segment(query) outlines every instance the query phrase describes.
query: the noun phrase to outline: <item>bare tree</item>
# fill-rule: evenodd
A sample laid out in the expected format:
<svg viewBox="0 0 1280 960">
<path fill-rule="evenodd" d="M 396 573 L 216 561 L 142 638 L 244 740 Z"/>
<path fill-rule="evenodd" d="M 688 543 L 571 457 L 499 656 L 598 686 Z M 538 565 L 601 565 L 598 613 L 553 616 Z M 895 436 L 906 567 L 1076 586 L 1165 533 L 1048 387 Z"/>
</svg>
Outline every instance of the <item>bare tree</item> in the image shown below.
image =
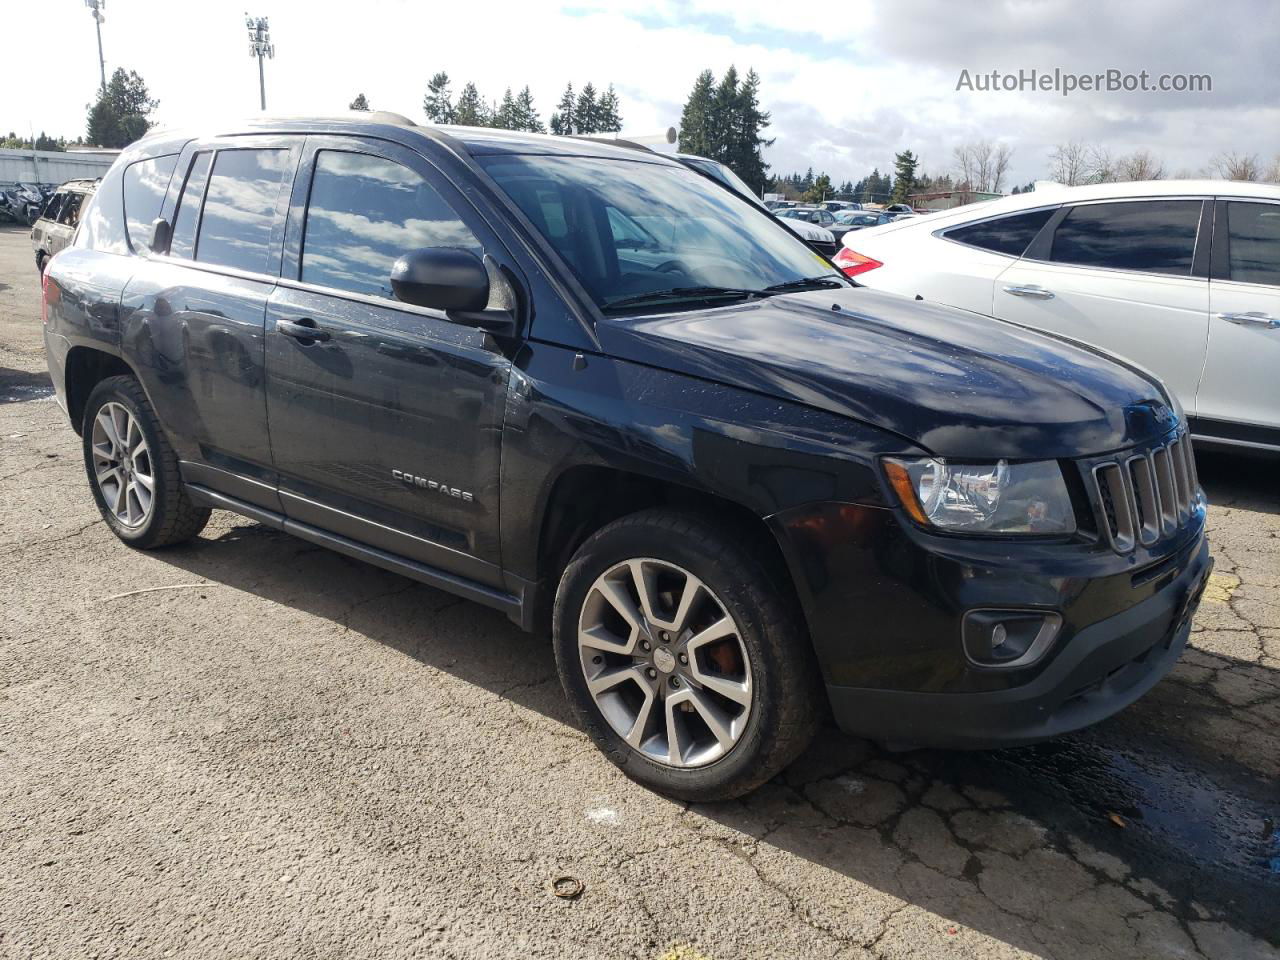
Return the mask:
<svg viewBox="0 0 1280 960">
<path fill-rule="evenodd" d="M 1275 183 L 1280 183 L 1280 155 L 1277 155 L 1270 168 L 1267 172 L 1265 178 L 1266 182 Z"/>
<path fill-rule="evenodd" d="M 1256 154 L 1237 154 L 1233 151 L 1217 155 L 1210 163 L 1211 168 L 1223 179 L 1238 181 L 1259 181 L 1262 176 L 1262 171 Z"/>
<path fill-rule="evenodd" d="M 1107 183 L 1114 182 L 1118 179 L 1115 161 L 1108 147 L 1098 144 L 1093 144 L 1086 147 L 1086 182 L 1093 183 Z"/>
<path fill-rule="evenodd" d="M 1088 148 L 1080 142 L 1071 141 L 1057 145 L 1050 154 L 1050 172 L 1052 179 L 1064 185 L 1073 186 L 1088 182 L 1091 173 L 1088 157 Z"/>
<path fill-rule="evenodd" d="M 1013 153 L 1012 149 L 1006 144 L 983 139 L 956 146 L 953 153 L 958 186 L 971 191 L 1000 193 Z"/>
<path fill-rule="evenodd" d="M 1165 169 L 1163 162 L 1152 154 L 1148 149 L 1142 148 L 1118 160 L 1116 166 L 1117 179 L 1123 181 L 1143 181 L 1164 179 Z"/>
</svg>

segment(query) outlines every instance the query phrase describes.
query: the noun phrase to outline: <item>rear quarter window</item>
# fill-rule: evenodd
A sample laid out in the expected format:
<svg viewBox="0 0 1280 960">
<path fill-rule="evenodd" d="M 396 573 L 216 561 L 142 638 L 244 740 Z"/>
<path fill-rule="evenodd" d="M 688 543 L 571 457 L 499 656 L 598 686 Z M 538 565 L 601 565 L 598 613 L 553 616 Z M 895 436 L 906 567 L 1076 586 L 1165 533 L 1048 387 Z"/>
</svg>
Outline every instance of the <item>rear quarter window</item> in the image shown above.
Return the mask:
<svg viewBox="0 0 1280 960">
<path fill-rule="evenodd" d="M 122 185 L 124 168 L 117 163 L 104 177 L 95 193 L 84 201 L 84 208 L 79 212 L 80 224 L 75 241 L 76 246 L 102 252 L 124 255 L 130 253 L 126 232 Z"/>
<path fill-rule="evenodd" d="M 135 253 L 146 249 L 150 242 L 153 221 L 158 217 L 178 159 L 177 153 L 138 161 L 129 165 L 123 176 L 123 198 L 128 240 Z"/>
<path fill-rule="evenodd" d="M 1054 212 L 1053 208 L 1022 213 L 953 228 L 942 233 L 945 238 L 992 252 L 1014 257 L 1020 257 Z"/>
</svg>

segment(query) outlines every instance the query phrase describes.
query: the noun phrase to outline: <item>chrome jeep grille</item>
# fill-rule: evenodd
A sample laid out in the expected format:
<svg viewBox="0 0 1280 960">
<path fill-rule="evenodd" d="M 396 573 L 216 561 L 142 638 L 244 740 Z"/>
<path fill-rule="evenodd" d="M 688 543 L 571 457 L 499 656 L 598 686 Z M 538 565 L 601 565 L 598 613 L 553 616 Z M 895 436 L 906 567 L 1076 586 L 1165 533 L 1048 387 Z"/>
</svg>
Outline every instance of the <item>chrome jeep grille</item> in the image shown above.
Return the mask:
<svg viewBox="0 0 1280 960">
<path fill-rule="evenodd" d="M 1099 532 L 1117 553 L 1128 553 L 1137 545 L 1150 546 L 1176 533 L 1190 517 L 1196 505 L 1199 488 L 1190 438 L 1184 431 L 1171 440 L 1146 450 L 1128 452 L 1093 464 L 1089 475 L 1103 513 L 1099 520 Z"/>
</svg>

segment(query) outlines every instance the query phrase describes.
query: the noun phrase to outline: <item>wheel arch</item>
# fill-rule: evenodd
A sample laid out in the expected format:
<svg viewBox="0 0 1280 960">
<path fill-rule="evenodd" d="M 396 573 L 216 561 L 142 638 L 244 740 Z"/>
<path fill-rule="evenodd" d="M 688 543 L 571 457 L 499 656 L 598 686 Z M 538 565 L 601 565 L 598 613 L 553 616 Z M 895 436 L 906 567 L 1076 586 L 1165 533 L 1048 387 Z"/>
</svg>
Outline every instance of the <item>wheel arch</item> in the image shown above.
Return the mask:
<svg viewBox="0 0 1280 960">
<path fill-rule="evenodd" d="M 64 382 L 68 416 L 76 433 L 81 434 L 85 407 L 89 397 L 98 384 L 109 377 L 121 375 L 129 376 L 141 383 L 136 371 L 120 356 L 95 347 L 77 345 L 70 349 L 65 357 Z"/>
<path fill-rule="evenodd" d="M 541 586 L 535 619 L 538 628 L 549 625 L 551 609 L 559 579 L 578 548 L 595 532 L 617 519 L 653 507 L 668 507 L 692 512 L 730 525 L 739 536 L 746 535 L 789 596 L 798 598 L 792 572 L 774 530 L 758 512 L 727 497 L 622 468 L 583 464 L 567 468 L 556 477 L 547 496 L 538 533 L 537 552 L 538 580 Z"/>
</svg>

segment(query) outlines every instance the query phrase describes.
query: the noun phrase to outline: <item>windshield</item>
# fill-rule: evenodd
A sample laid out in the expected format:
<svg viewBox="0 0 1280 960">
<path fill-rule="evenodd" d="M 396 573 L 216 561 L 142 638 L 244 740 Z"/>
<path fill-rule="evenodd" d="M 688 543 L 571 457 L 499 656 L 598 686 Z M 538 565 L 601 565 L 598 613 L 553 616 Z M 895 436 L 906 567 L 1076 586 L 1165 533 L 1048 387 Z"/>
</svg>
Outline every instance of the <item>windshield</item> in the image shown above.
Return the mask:
<svg viewBox="0 0 1280 960">
<path fill-rule="evenodd" d="M 702 305 L 710 299 L 749 298 L 812 286 L 847 285 L 831 265 L 765 212 L 691 171 L 674 165 L 599 158 L 501 155 L 477 159 L 559 254 L 602 312 L 627 312 L 658 303 L 665 309 Z"/>
</svg>

